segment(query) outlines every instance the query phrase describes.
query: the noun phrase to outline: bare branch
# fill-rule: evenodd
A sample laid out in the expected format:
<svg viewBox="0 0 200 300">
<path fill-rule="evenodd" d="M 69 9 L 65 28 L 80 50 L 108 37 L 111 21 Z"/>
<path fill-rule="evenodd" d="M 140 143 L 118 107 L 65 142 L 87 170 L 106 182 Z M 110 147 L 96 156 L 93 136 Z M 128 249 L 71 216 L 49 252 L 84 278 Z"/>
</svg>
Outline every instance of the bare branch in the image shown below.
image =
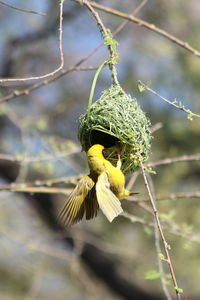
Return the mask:
<svg viewBox="0 0 200 300">
<path fill-rule="evenodd" d="M 120 11 L 113 9 L 107 7 L 99 4 L 95 2 L 90 1 L 90 5 L 93 7 L 106 12 L 113 15 L 120 17 L 135 23 L 142 27 L 144 27 L 163 36 L 168 39 L 172 42 L 180 46 L 194 55 L 200 57 L 200 52 L 191 46 L 186 42 L 185 42 L 164 30 L 161 29 L 153 24 L 151 24 L 139 18 L 134 17 Z M 82 0 L 73 0 L 79 3 L 82 3 Z"/>
<path fill-rule="evenodd" d="M 86 6 L 87 6 L 90 11 L 91 11 L 97 22 L 97 24 L 100 28 L 100 31 L 103 32 L 103 35 L 106 35 L 108 31 L 105 27 L 103 23 L 98 14 L 94 10 L 90 4 L 90 2 L 86 0 L 82 0 L 82 3 Z M 117 72 L 114 64 L 112 61 L 112 59 L 114 59 L 116 54 L 114 52 L 112 46 L 108 45 L 108 49 L 110 53 L 110 59 L 111 61 L 109 65 L 110 68 L 112 73 L 113 81 L 116 85 L 118 83 L 117 76 Z M 148 1 L 149 0 L 143 0 L 133 11 L 131 14 L 131 15 L 135 15 L 136 14 L 145 6 Z M 126 26 L 129 21 L 130 20 L 128 20 L 121 23 L 116 29 L 113 34 L 113 37 L 118 33 Z M 103 43 L 102 42 L 99 46 L 99 48 L 105 44 Z"/>
<path fill-rule="evenodd" d="M 153 133 L 157 131 L 163 127 L 163 124 L 160 122 L 157 123 L 151 127 L 151 133 Z"/>
<path fill-rule="evenodd" d="M 57 73 L 63 69 L 64 63 L 63 44 L 63 10 L 64 0 L 60 0 L 60 5 L 59 20 L 59 44 L 60 60 L 60 64 L 56 69 L 49 73 L 44 74 L 44 75 L 28 77 L 20 78 L 6 78 L 0 79 L 0 83 L 15 82 L 23 82 L 27 81 L 43 79 L 49 77 L 49 76 L 53 76 Z"/>
<path fill-rule="evenodd" d="M 178 286 L 174 270 L 169 252 L 170 246 L 167 242 L 164 235 L 160 221 L 157 208 L 149 185 L 145 172 L 145 168 L 142 162 L 140 163 L 141 167 L 142 173 L 144 180 L 145 186 L 147 190 L 152 207 L 154 214 L 156 223 L 161 237 L 163 243 L 166 256 L 166 257 L 165 261 L 167 262 L 170 272 L 174 286 L 177 298 L 179 300 L 181 299 L 181 297 Z"/>
<path fill-rule="evenodd" d="M 35 14 L 37 15 L 46 16 L 46 13 L 37 12 L 32 10 L 28 10 L 17 7 L 7 3 L 4 1 L 0 1 L 0 5 L 3 5 L 16 10 L 19 11 L 27 13 Z"/>
<path fill-rule="evenodd" d="M 62 77 L 67 74 L 74 71 L 92 71 L 98 69 L 95 67 L 78 67 L 79 63 L 78 63 L 74 66 L 70 67 L 66 69 L 62 69 L 62 72 L 54 76 L 39 82 L 32 85 L 28 88 L 25 89 L 15 90 L 11 93 L 1 98 L 0 99 L 0 103 L 7 102 L 7 101 L 17 97 L 19 97 L 23 95 L 29 95 L 29 93 L 41 87 L 51 83 Z M 82 60 L 83 62 L 83 59 Z"/>
<path fill-rule="evenodd" d="M 133 16 L 139 13 L 142 8 L 147 4 L 148 0 L 144 0 L 138 5 L 139 6 L 135 8 L 130 15 L 131 16 Z M 113 33 L 113 37 L 114 36 L 122 30 L 129 22 L 129 20 L 126 20 L 122 22 L 116 29 Z"/>
<path fill-rule="evenodd" d="M 40 87 L 51 83 L 71 72 L 74 71 L 88 70 L 92 70 L 92 68 L 82 67 L 84 68 L 78 67 L 82 64 L 92 56 L 103 46 L 104 46 L 104 43 L 102 42 L 95 48 L 84 57 L 78 61 L 75 65 L 70 67 L 66 69 L 61 69 L 63 70 L 54 76 L 32 85 L 29 88 L 20 90 L 15 90 L 11 93 L 1 98 L 0 99 L 0 103 L 5 102 L 14 98 L 19 97 L 23 95 L 27 95 L 34 90 L 40 88 Z M 114 32 L 113 35 L 114 36 L 120 32 L 124 27 L 127 23 L 125 25 L 124 22 L 118 26 Z M 132 12 L 135 14 L 139 12 L 141 10 L 144 5 L 142 7 L 142 2 L 140 7 L 140 5 Z"/>
<path fill-rule="evenodd" d="M 63 183 L 68 184 L 66 183 L 70 183 L 74 182 L 73 183 L 83 177 L 86 174 L 81 174 L 81 173 L 75 176 L 62 177 L 50 179 L 42 180 L 37 180 L 33 182 L 29 182 L 25 184 L 27 185 L 32 186 L 49 186 L 59 183 Z"/>
<path fill-rule="evenodd" d="M 183 228 L 177 224 L 171 221 L 167 220 L 163 220 L 164 229 L 169 233 L 174 234 L 172 235 L 178 236 L 192 242 L 200 244 L 200 240 L 199 235 L 196 234 L 186 233 L 183 232 Z M 120 216 L 124 217 L 131 221 L 133 223 L 137 223 L 148 226 L 149 227 L 153 229 L 155 228 L 155 224 L 146 220 L 142 218 L 124 211 Z M 149 212 L 148 210 L 145 211 Z M 161 253 L 160 251 L 159 253 Z"/>
<path fill-rule="evenodd" d="M 26 184 L 18 184 L 12 183 L 14 184 L 0 186 L 0 191 L 20 192 L 27 193 L 43 193 L 56 194 L 60 194 L 69 195 L 69 193 L 73 190 L 70 188 L 63 188 L 51 187 L 37 186 L 39 187 L 31 186 L 26 186 Z"/>
<path fill-rule="evenodd" d="M 138 80 L 138 82 L 142 87 L 150 92 L 163 100 L 167 103 L 176 108 L 183 111 L 188 114 L 188 117 L 191 121 L 193 116 L 198 117 L 200 118 L 200 115 L 197 114 L 192 112 L 190 109 L 186 109 L 183 105 L 183 104 L 179 102 L 178 104 L 177 100 L 171 101 L 162 96 L 142 82 L 143 81 Z"/>
<path fill-rule="evenodd" d="M 156 220 L 154 220 L 154 228 L 155 246 L 157 254 L 157 258 L 159 271 L 162 288 L 167 300 L 172 300 L 172 298 L 169 292 L 165 277 L 164 264 L 163 266 L 164 261 L 160 259 L 159 255 L 162 253 L 160 236 L 159 231 Z M 154 183 L 150 175 L 151 174 L 146 174 L 149 185 L 153 197 L 155 200 L 155 188 Z M 152 212 L 152 209 L 151 210 Z"/>
<path fill-rule="evenodd" d="M 161 282 L 164 294 L 165 294 L 167 300 L 172 300 L 172 298 L 169 292 L 167 284 L 166 285 L 165 274 L 163 265 L 163 261 L 159 258 L 159 253 L 162 253 L 160 239 L 159 231 L 157 225 L 156 227 L 156 222 L 155 220 L 154 230 L 155 242 L 155 246 L 157 254 L 157 259 Z"/>
<path fill-rule="evenodd" d="M 109 31 L 108 30 L 104 25 L 99 15 L 93 8 L 90 4 L 90 2 L 86 0 L 82 0 L 83 5 L 84 5 L 87 7 L 94 17 L 96 21 L 98 26 L 100 29 L 101 35 L 102 33 L 103 38 L 105 38 Z M 114 52 L 113 47 L 110 45 L 108 45 L 108 49 L 110 53 L 110 58 L 109 67 L 112 73 L 113 82 L 114 84 L 118 84 L 117 73 L 116 69 L 115 64 L 113 61 L 116 55 Z"/>
<path fill-rule="evenodd" d="M 126 186 L 127 189 L 130 190 L 131 190 L 133 186 L 139 175 L 139 171 L 137 171 L 133 173 L 130 178 Z"/>
<path fill-rule="evenodd" d="M 179 157 L 169 158 L 164 159 L 156 162 L 151 162 L 146 164 L 146 167 L 156 167 L 162 165 L 167 165 L 172 163 L 188 161 L 196 161 L 200 160 L 200 153 L 196 153 L 198 154 L 188 155 L 184 155 Z"/>
<path fill-rule="evenodd" d="M 150 223 L 144 219 L 139 217 L 132 214 L 128 214 L 130 213 L 124 211 L 124 212 L 119 215 L 122 216 L 128 219 L 133 223 L 139 223 L 145 225 L 151 226 L 152 228 L 153 224 L 154 223 Z"/>
<path fill-rule="evenodd" d="M 172 200 L 186 198 L 186 199 L 189 198 L 189 199 L 194 198 L 200 198 L 200 191 L 195 191 L 197 192 L 180 193 L 174 193 L 163 195 L 157 195 L 156 198 L 157 201 L 162 200 Z M 149 201 L 149 197 L 140 197 L 142 198 L 136 197 L 130 197 L 126 200 L 133 202 L 140 202 Z"/>
<path fill-rule="evenodd" d="M 59 153 L 55 153 L 54 155 L 48 154 L 44 154 L 36 156 L 28 156 L 30 157 L 19 155 L 20 154 L 14 155 L 0 153 L 0 160 L 4 160 L 14 162 L 26 164 L 31 163 L 47 161 L 53 161 L 59 159 L 64 158 L 68 156 L 73 154 L 80 153 L 80 149 L 77 147 L 78 148 L 67 152 Z"/>
</svg>

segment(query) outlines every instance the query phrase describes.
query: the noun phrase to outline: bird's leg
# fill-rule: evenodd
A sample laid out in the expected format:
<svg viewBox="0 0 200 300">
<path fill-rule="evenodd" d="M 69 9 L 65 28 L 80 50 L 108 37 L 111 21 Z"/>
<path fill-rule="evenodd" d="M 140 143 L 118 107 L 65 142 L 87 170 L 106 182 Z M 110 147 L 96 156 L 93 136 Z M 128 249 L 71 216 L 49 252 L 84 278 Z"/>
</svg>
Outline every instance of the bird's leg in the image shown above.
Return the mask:
<svg viewBox="0 0 200 300">
<path fill-rule="evenodd" d="M 121 169 L 122 162 L 121 161 L 121 147 L 120 143 L 116 143 L 116 148 L 118 156 L 117 167 L 117 168 Z"/>
</svg>

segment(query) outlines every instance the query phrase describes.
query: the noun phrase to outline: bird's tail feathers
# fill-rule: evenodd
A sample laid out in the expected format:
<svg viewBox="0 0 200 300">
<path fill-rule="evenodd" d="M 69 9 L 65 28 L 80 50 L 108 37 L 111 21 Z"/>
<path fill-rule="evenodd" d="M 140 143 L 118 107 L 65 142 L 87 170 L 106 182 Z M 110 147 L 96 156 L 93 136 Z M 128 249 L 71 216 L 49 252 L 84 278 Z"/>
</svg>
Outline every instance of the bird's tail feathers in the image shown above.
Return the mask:
<svg viewBox="0 0 200 300">
<path fill-rule="evenodd" d="M 106 172 L 103 172 L 98 178 L 96 185 L 96 190 L 97 200 L 100 208 L 109 221 L 112 222 L 115 217 L 116 217 L 123 212 L 120 201 L 110 189 L 110 186 Z"/>
</svg>

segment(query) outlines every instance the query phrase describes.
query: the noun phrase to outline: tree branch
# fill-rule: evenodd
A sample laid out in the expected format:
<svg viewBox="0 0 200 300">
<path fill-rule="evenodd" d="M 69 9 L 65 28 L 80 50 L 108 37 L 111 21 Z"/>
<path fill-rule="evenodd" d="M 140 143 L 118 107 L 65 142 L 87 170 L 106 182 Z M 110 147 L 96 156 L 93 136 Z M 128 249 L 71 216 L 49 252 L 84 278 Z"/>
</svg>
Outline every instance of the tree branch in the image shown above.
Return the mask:
<svg viewBox="0 0 200 300">
<path fill-rule="evenodd" d="M 56 69 L 51 72 L 47 73 L 43 75 L 29 77 L 19 78 L 6 78 L 0 79 L 0 83 L 15 82 L 23 82 L 27 81 L 43 79 L 48 77 L 51 76 L 51 77 L 63 69 L 64 63 L 63 44 L 63 10 L 64 0 L 60 0 L 59 21 L 59 46 L 60 60 L 60 64 Z"/>
<path fill-rule="evenodd" d="M 120 11 L 113 9 L 107 7 L 99 4 L 95 2 L 90 1 L 90 5 L 95 8 L 103 11 L 108 13 L 125 19 L 137 24 L 138 25 L 142 27 L 144 27 L 150 30 L 159 34 L 168 39 L 172 42 L 178 45 L 188 51 L 194 55 L 198 57 L 200 57 L 200 52 L 191 46 L 186 42 L 185 42 L 164 30 L 161 29 L 153 24 L 151 24 L 139 18 L 134 17 Z M 82 0 L 72 0 L 80 3 L 82 3 Z"/>
<path fill-rule="evenodd" d="M 42 16 L 46 16 L 46 13 L 37 12 L 32 10 L 28 10 L 17 7 L 7 3 L 3 1 L 0 1 L 0 5 L 4 5 L 5 6 L 16 10 L 19 11 L 23 12 L 28 13 L 34 14 Z"/>
<path fill-rule="evenodd" d="M 174 107 L 187 113 L 189 121 L 190 119 L 191 121 L 193 116 L 196 117 L 200 118 L 200 115 L 197 114 L 192 112 L 190 109 L 186 109 L 183 104 L 179 101 L 179 104 L 177 100 L 171 101 L 162 96 L 142 82 L 143 81 L 138 80 L 139 86 L 140 91 L 143 91 L 143 89 L 148 91 L 155 95 L 170 105 Z"/>
<path fill-rule="evenodd" d="M 34 84 L 27 88 L 18 90 L 20 89 L 15 90 L 9 94 L 1 98 L 0 99 L 0 103 L 6 102 L 11 99 L 25 95 L 29 95 L 29 93 L 41 87 L 51 83 L 62 77 L 67 74 L 74 71 L 87 71 L 96 70 L 96 67 L 78 67 L 79 64 L 80 66 L 80 61 L 75 65 L 66 69 L 61 69 L 63 70 L 54 76 Z M 81 64 L 84 60 L 85 59 L 81 59 Z"/>
<path fill-rule="evenodd" d="M 88 70 L 90 69 L 86 67 L 84 68 L 78 67 L 82 64 L 92 56 L 103 46 L 104 46 L 104 43 L 102 42 L 84 57 L 79 60 L 74 66 L 69 67 L 66 69 L 61 69 L 63 70 L 54 76 L 32 85 L 28 88 L 27 89 L 15 90 L 11 93 L 1 98 L 0 99 L 0 103 L 5 102 L 14 98 L 19 97 L 23 95 L 27 95 L 34 90 L 40 88 L 40 87 L 51 83 L 55 81 L 61 77 L 73 71 L 80 70 Z M 123 22 L 114 30 L 113 35 L 114 36 L 120 32 L 125 26 L 128 22 L 128 21 Z M 137 13 L 143 8 L 147 1 L 144 0 L 139 6 L 134 9 L 133 14 Z"/>
<path fill-rule="evenodd" d="M 167 242 L 164 235 L 160 221 L 154 198 L 149 185 L 145 172 L 145 169 L 143 164 L 142 161 L 140 165 L 141 167 L 142 173 L 144 180 L 145 186 L 147 190 L 152 207 L 154 214 L 156 223 L 161 237 L 163 243 L 166 256 L 166 258 L 163 257 L 163 261 L 164 260 L 167 262 L 171 276 L 176 294 L 178 300 L 181 300 L 181 296 L 179 290 L 175 274 L 171 259 L 169 252 L 170 248 L 170 246 Z"/>
<path fill-rule="evenodd" d="M 196 153 L 198 154 L 188 155 L 184 155 L 179 157 L 169 158 L 164 159 L 159 161 L 147 163 L 145 166 L 146 167 L 156 167 L 161 165 L 165 165 L 178 162 L 191 161 L 196 161 L 200 160 L 200 153 Z"/>
<path fill-rule="evenodd" d="M 172 200 L 184 198 L 190 198 L 188 199 L 195 198 L 200 198 L 200 191 L 195 191 L 197 192 L 180 193 L 174 193 L 163 195 L 157 195 L 156 198 L 157 201 L 162 200 Z M 136 197 L 130 197 L 127 199 L 126 200 L 134 202 L 140 202 L 149 201 L 149 197 L 140 197 L 142 198 Z"/>
</svg>

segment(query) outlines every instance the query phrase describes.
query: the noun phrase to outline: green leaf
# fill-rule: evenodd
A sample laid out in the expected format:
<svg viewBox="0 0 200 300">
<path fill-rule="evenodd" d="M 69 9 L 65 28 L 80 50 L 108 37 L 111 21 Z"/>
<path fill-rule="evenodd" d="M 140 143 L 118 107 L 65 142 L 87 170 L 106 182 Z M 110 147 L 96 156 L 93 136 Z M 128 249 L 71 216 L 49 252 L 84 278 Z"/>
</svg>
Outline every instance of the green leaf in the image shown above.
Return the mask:
<svg viewBox="0 0 200 300">
<path fill-rule="evenodd" d="M 188 111 L 187 119 L 191 121 L 193 120 L 193 114 L 188 108 L 187 113 Z"/>
<path fill-rule="evenodd" d="M 153 168 L 145 168 L 145 170 L 149 173 L 153 174 L 157 174 L 157 172 L 153 170 L 151 169 Z"/>
<path fill-rule="evenodd" d="M 176 212 L 174 209 L 172 209 L 167 212 L 169 213 L 162 213 L 160 214 L 160 218 L 164 220 L 173 220 L 174 216 L 175 218 Z"/>
<path fill-rule="evenodd" d="M 179 293 L 183 293 L 183 289 L 178 287 L 174 287 L 175 291 Z"/>
<path fill-rule="evenodd" d="M 138 84 L 139 93 L 140 92 L 142 92 L 146 90 L 146 89 L 142 84 Z"/>
<path fill-rule="evenodd" d="M 144 231 L 146 235 L 150 237 L 151 235 L 152 237 L 152 231 L 151 230 L 148 226 L 144 226 Z"/>
<path fill-rule="evenodd" d="M 165 256 L 161 253 L 158 254 L 160 259 L 165 261 L 166 260 Z"/>
<path fill-rule="evenodd" d="M 145 279 L 148 280 L 154 280 L 160 278 L 160 273 L 156 270 L 150 270 L 146 272 L 144 276 Z"/>
</svg>

